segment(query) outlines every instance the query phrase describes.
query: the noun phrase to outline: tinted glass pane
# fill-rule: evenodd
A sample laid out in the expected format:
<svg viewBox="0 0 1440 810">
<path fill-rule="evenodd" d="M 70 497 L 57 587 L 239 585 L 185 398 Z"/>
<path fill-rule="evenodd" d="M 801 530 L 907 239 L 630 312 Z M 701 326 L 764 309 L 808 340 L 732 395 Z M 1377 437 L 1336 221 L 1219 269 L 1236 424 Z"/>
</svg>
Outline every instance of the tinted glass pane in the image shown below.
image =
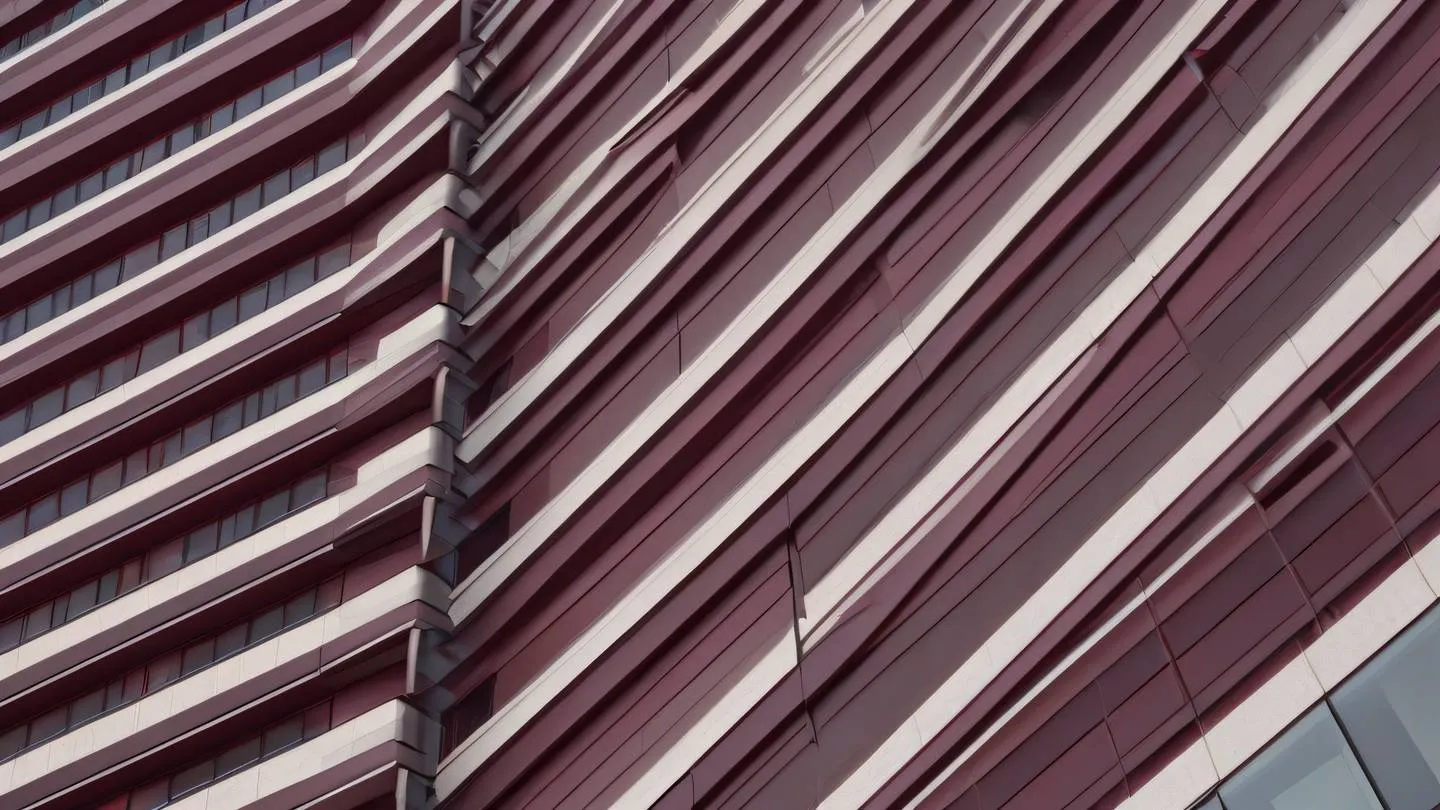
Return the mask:
<svg viewBox="0 0 1440 810">
<path fill-rule="evenodd" d="M 322 174 L 336 168 L 344 162 L 345 156 L 345 143 L 341 142 L 328 147 L 317 156 L 317 172 Z"/>
<path fill-rule="evenodd" d="M 299 375 L 299 396 L 304 397 L 320 389 L 325 384 L 326 364 L 323 360 L 304 368 Z"/>
<path fill-rule="evenodd" d="M 238 651 L 245 646 L 248 626 L 242 624 L 223 633 L 216 640 L 216 659 L 218 660 Z"/>
<path fill-rule="evenodd" d="M 78 511 L 88 503 L 88 478 L 70 484 L 62 491 L 61 500 L 61 511 L 63 515 L 69 515 Z"/>
<path fill-rule="evenodd" d="M 264 204 L 268 205 L 273 203 L 288 193 L 290 189 L 290 175 L 288 169 L 271 177 L 263 184 L 263 192 Z"/>
<path fill-rule="evenodd" d="M 295 82 L 293 71 L 287 73 L 269 82 L 262 88 L 263 102 L 267 104 L 279 98 L 294 88 Z"/>
<path fill-rule="evenodd" d="M 116 462 L 92 474 L 92 496 L 97 499 L 113 492 L 120 487 L 122 478 L 122 462 Z"/>
<path fill-rule="evenodd" d="M 93 580 L 71 591 L 69 598 L 69 616 L 73 618 L 82 614 L 96 605 L 97 581 Z"/>
<path fill-rule="evenodd" d="M 1394 810 L 1429 810 L 1440 802 L 1440 702 L 1437 698 L 1436 679 L 1440 672 L 1440 612 L 1433 611 L 1370 662 L 1334 695 L 1334 709 L 1375 781 L 1386 803 Z"/>
<path fill-rule="evenodd" d="M 253 619 L 250 624 L 250 634 L 249 639 L 250 643 L 269 637 L 283 628 L 283 607 L 277 607 Z"/>
<path fill-rule="evenodd" d="M 184 250 L 187 244 L 187 225 L 182 225 L 165 232 L 161 242 L 161 261 L 167 259 Z"/>
<path fill-rule="evenodd" d="M 185 542 L 185 560 L 187 564 L 198 560 L 214 552 L 217 548 L 218 536 L 218 524 L 212 523 L 193 532 L 188 536 Z"/>
<path fill-rule="evenodd" d="M 265 310 L 267 297 L 267 286 L 262 285 L 250 289 L 241 294 L 239 301 L 239 320 L 244 321 L 257 315 Z"/>
<path fill-rule="evenodd" d="M 28 510 L 27 531 L 32 533 L 54 522 L 59 516 L 59 500 L 58 495 L 53 493 L 32 504 Z"/>
<path fill-rule="evenodd" d="M 65 730 L 66 722 L 66 708 L 62 706 L 47 713 L 31 721 L 29 744 L 33 746 L 45 740 L 57 736 Z"/>
<path fill-rule="evenodd" d="M 98 391 L 99 377 L 99 371 L 92 371 L 74 380 L 68 385 L 66 394 L 67 408 L 73 408 L 88 401 L 94 397 Z"/>
<path fill-rule="evenodd" d="M 120 262 L 114 262 L 94 272 L 94 295 L 99 295 L 117 286 L 119 282 L 121 266 Z"/>
<path fill-rule="evenodd" d="M 197 789 L 211 781 L 214 776 L 214 762 L 208 760 L 176 773 L 172 778 L 171 783 L 170 794 L 172 798 L 180 796 Z"/>
<path fill-rule="evenodd" d="M 31 407 L 31 416 L 30 425 L 32 429 L 49 421 L 59 415 L 63 411 L 64 388 L 57 388 L 43 395 L 35 400 Z"/>
<path fill-rule="evenodd" d="M 145 344 L 141 351 L 139 366 L 139 373 L 143 373 L 160 365 L 178 355 L 180 347 L 180 330 L 175 329 L 153 338 Z"/>
<path fill-rule="evenodd" d="M 1219 795 L 1228 810 L 1381 810 L 1381 806 L 1371 790 L 1359 765 L 1326 705 L 1322 704 L 1274 742 L 1253 761 L 1220 788 Z"/>
<path fill-rule="evenodd" d="M 236 771 L 259 759 L 260 755 L 260 739 L 257 737 L 227 750 L 219 756 L 216 762 L 216 773 L 217 777 Z"/>
<path fill-rule="evenodd" d="M 75 701 L 72 705 L 70 722 L 72 726 L 90 719 L 101 713 L 104 707 L 104 690 L 100 689 L 83 696 Z"/>
<path fill-rule="evenodd" d="M 265 498 L 260 504 L 257 522 L 257 526 L 265 526 L 277 520 L 286 513 L 288 504 L 288 491 L 283 491 Z"/>
<path fill-rule="evenodd" d="M 149 243 L 133 251 L 125 256 L 122 263 L 123 278 L 131 279 L 151 268 L 158 262 L 159 241 Z"/>
<path fill-rule="evenodd" d="M 349 58 L 351 54 L 351 43 L 347 41 L 335 46 L 323 54 L 322 59 L 322 69 L 328 70 Z"/>
<path fill-rule="evenodd" d="M 297 484 L 294 488 L 292 508 L 297 508 L 319 500 L 324 497 L 326 488 L 326 481 L 324 473 L 308 477 Z"/>
<path fill-rule="evenodd" d="M 287 627 L 305 620 L 314 615 L 316 603 L 316 591 L 309 591 L 292 599 L 284 608 L 284 622 Z"/>
<path fill-rule="evenodd" d="M 290 746 L 301 741 L 303 737 L 303 717 L 294 717 L 267 730 L 264 734 L 262 756 L 269 757 Z"/>
<path fill-rule="evenodd" d="M 0 443 L 9 441 L 23 434 L 25 429 L 26 411 L 22 408 L 0 417 Z"/>
<path fill-rule="evenodd" d="M 244 192 L 233 201 L 232 221 L 238 221 L 252 214 L 260 208 L 261 190 L 258 186 Z"/>
<path fill-rule="evenodd" d="M 239 430 L 241 426 L 241 419 L 242 403 L 236 402 L 219 411 L 214 418 L 213 434 L 216 441 Z"/>
<path fill-rule="evenodd" d="M 182 657 L 182 674 L 187 675 L 211 663 L 214 659 L 214 638 L 201 641 L 186 648 Z"/>
<path fill-rule="evenodd" d="M 308 82 L 319 76 L 321 71 L 321 57 L 316 57 L 299 66 L 296 70 L 296 79 L 298 84 L 303 84 Z"/>
</svg>

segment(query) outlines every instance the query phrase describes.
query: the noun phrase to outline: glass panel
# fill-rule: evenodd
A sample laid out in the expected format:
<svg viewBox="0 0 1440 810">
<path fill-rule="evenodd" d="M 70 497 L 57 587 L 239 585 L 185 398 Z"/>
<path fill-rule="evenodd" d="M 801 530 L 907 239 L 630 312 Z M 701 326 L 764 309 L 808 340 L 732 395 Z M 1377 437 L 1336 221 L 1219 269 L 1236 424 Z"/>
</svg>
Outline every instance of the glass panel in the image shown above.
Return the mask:
<svg viewBox="0 0 1440 810">
<path fill-rule="evenodd" d="M 171 229 L 164 234 L 162 239 L 160 256 L 162 261 L 176 255 L 187 247 L 187 225 L 182 225 Z"/>
<path fill-rule="evenodd" d="M 1385 802 L 1394 810 L 1428 810 L 1440 803 L 1440 702 L 1435 699 L 1436 674 L 1440 672 L 1440 612 L 1432 611 L 1370 662 L 1333 696 L 1335 711 L 1368 768 Z"/>
<path fill-rule="evenodd" d="M 345 142 L 339 142 L 324 149 L 317 157 L 317 173 L 322 174 L 336 168 L 344 162 L 345 156 Z"/>
<path fill-rule="evenodd" d="M 194 562 L 214 552 L 217 548 L 218 534 L 218 524 L 212 523 L 190 533 L 185 542 L 185 560 L 187 564 Z"/>
<path fill-rule="evenodd" d="M 326 364 L 323 360 L 306 367 L 299 374 L 299 396 L 304 397 L 320 389 L 325 384 Z"/>
<path fill-rule="evenodd" d="M 169 653 L 159 659 L 154 660 L 145 669 L 145 692 L 152 692 L 180 677 L 180 653 Z"/>
<path fill-rule="evenodd" d="M 1253 761 L 1220 788 L 1219 795 L 1228 810 L 1380 810 L 1380 805 L 1327 706 L 1322 704 L 1274 742 Z"/>
<path fill-rule="evenodd" d="M 341 247 L 328 251 L 319 257 L 318 264 L 320 277 L 325 278 L 349 265 L 349 245 Z"/>
<path fill-rule="evenodd" d="M 100 689 L 83 696 L 75 701 L 71 706 L 70 724 L 73 726 L 97 716 L 103 711 L 105 691 Z"/>
<path fill-rule="evenodd" d="M 260 208 L 261 202 L 261 188 L 257 186 L 243 193 L 234 199 L 232 221 L 238 221 L 252 214 Z"/>
<path fill-rule="evenodd" d="M 215 415 L 213 433 L 217 441 L 239 430 L 241 426 L 242 403 L 236 402 L 224 408 Z"/>
<path fill-rule="evenodd" d="M 76 205 L 77 196 L 77 187 L 72 185 L 63 189 L 53 197 L 52 211 L 54 216 L 59 216 L 71 209 Z"/>
<path fill-rule="evenodd" d="M 11 650 L 21 642 L 24 621 L 23 617 L 18 617 L 0 626 L 0 650 Z"/>
<path fill-rule="evenodd" d="M 210 664 L 214 659 L 215 642 L 213 638 L 209 638 L 188 647 L 184 650 L 181 671 L 184 676 Z"/>
<path fill-rule="evenodd" d="M 121 265 L 117 260 L 94 272 L 94 294 L 97 296 L 117 286 L 119 282 Z"/>
<path fill-rule="evenodd" d="M 244 321 L 256 316 L 265 310 L 267 295 L 267 285 L 261 285 L 250 289 L 241 294 L 239 300 L 239 320 Z"/>
<path fill-rule="evenodd" d="M 246 94 L 237 100 L 235 106 L 235 117 L 238 119 L 249 115 L 258 110 L 262 102 L 262 90 L 258 88 Z"/>
<path fill-rule="evenodd" d="M 31 430 L 49 421 L 62 413 L 63 409 L 64 393 L 64 388 L 57 388 L 41 396 L 32 403 L 30 424 Z"/>
<path fill-rule="evenodd" d="M 29 745 L 33 746 L 45 740 L 55 737 L 65 730 L 66 722 L 66 707 L 62 706 L 32 720 L 30 726 L 30 732 Z"/>
<path fill-rule="evenodd" d="M 196 347 L 208 339 L 208 312 L 191 318 L 185 322 L 183 329 L 182 344 L 182 350 L 187 351 Z"/>
<path fill-rule="evenodd" d="M 97 499 L 103 497 L 115 491 L 120 487 L 122 478 L 122 462 L 117 461 L 95 473 L 92 478 L 92 494 Z"/>
<path fill-rule="evenodd" d="M 171 779 L 170 794 L 172 798 L 178 797 L 208 784 L 214 778 L 214 762 L 209 760 L 176 773 Z"/>
<path fill-rule="evenodd" d="M 88 502 L 88 487 L 89 481 L 87 477 L 69 485 L 62 491 L 61 500 L 61 515 L 70 515 L 82 509 Z"/>
<path fill-rule="evenodd" d="M 232 298 L 225 301 L 215 307 L 210 314 L 210 332 L 212 336 L 220 334 L 234 326 L 237 322 L 237 300 Z"/>
<path fill-rule="evenodd" d="M 139 373 L 143 373 L 160 365 L 178 355 L 180 344 L 180 330 L 175 329 L 153 338 L 144 345 L 140 353 Z"/>
<path fill-rule="evenodd" d="M 348 40 L 333 47 L 322 55 L 322 69 L 327 71 L 350 57 L 351 53 L 351 44 Z"/>
<path fill-rule="evenodd" d="M 262 88 L 263 103 L 268 104 L 294 89 L 295 83 L 294 72 L 289 72 L 272 80 Z"/>
<path fill-rule="evenodd" d="M 308 740 L 318 736 L 328 730 L 330 725 L 330 704 L 327 702 L 311 708 L 304 713 L 304 738 Z"/>
<path fill-rule="evenodd" d="M 260 738 L 257 737 L 231 748 L 220 755 L 216 762 L 216 777 L 222 776 L 240 769 L 260 759 Z"/>
<path fill-rule="evenodd" d="M 314 284 L 315 268 L 315 259 L 310 259 L 289 269 L 285 274 L 285 288 L 287 296 L 292 296 Z"/>
<path fill-rule="evenodd" d="M 27 532 L 32 533 L 54 522 L 59 516 L 59 502 L 58 495 L 52 493 L 31 505 L 28 510 Z"/>
<path fill-rule="evenodd" d="M 104 188 L 104 179 L 102 173 L 97 173 L 79 183 L 78 196 L 78 200 L 82 202 L 93 198 L 99 194 Z"/>
<path fill-rule="evenodd" d="M 272 204 L 290 192 L 290 176 L 288 168 L 266 180 L 263 186 L 264 205 Z"/>
<path fill-rule="evenodd" d="M 98 391 L 99 373 L 97 369 L 75 379 L 67 387 L 66 399 L 68 408 L 73 408 L 88 401 L 94 397 Z"/>
<path fill-rule="evenodd" d="M 259 640 L 266 638 L 281 630 L 283 626 L 283 608 L 277 607 L 251 620 L 250 625 L 249 643 L 254 643 Z"/>
<path fill-rule="evenodd" d="M 262 755 L 266 757 L 271 756 L 303 739 L 303 717 L 293 717 L 267 730 L 264 735 Z"/>
<path fill-rule="evenodd" d="M 289 491 L 282 492 L 270 495 L 260 503 L 257 525 L 263 527 L 277 520 L 287 512 Z"/>
<path fill-rule="evenodd" d="M 321 57 L 316 57 L 299 66 L 295 71 L 297 84 L 302 85 L 318 77 L 321 72 Z"/>
<path fill-rule="evenodd" d="M 155 240 L 134 250 L 125 256 L 122 263 L 123 275 L 125 279 L 133 279 L 138 275 L 155 266 L 158 261 L 159 243 Z"/>
<path fill-rule="evenodd" d="M 217 637 L 215 655 L 218 660 L 236 652 L 245 647 L 248 626 L 242 624 L 226 631 Z"/>
<path fill-rule="evenodd" d="M 314 615 L 316 607 L 316 592 L 312 590 L 294 598 L 284 607 L 284 622 L 287 627 L 305 620 Z"/>
<path fill-rule="evenodd" d="M 96 605 L 97 587 L 97 581 L 93 580 L 71 591 L 69 599 L 69 614 L 72 619 L 82 614 Z"/>
<path fill-rule="evenodd" d="M 211 132 L 218 132 L 233 123 L 235 116 L 235 108 L 233 102 L 217 109 L 211 114 L 209 123 Z"/>
<path fill-rule="evenodd" d="M 0 417 L 0 443 L 7 442 L 23 434 L 25 430 L 26 410 L 22 408 Z"/>
<path fill-rule="evenodd" d="M 211 417 L 207 416 L 200 420 L 185 427 L 183 434 L 183 444 L 181 452 L 187 455 L 210 443 L 211 437 Z"/>
<path fill-rule="evenodd" d="M 12 756 L 24 748 L 28 726 L 22 725 L 11 729 L 0 736 L 0 758 Z"/>
</svg>

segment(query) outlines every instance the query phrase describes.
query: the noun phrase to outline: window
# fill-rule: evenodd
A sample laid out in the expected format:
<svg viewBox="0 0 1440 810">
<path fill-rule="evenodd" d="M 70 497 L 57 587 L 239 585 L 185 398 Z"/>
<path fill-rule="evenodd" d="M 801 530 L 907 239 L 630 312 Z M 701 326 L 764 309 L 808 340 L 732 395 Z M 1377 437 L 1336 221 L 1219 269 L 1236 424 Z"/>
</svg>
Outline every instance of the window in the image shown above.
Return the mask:
<svg viewBox="0 0 1440 810">
<path fill-rule="evenodd" d="M 1393 810 L 1428 810 L 1440 803 L 1440 702 L 1435 701 L 1435 675 L 1440 672 L 1440 612 L 1433 611 L 1395 641 L 1333 695 L 1334 710 L 1367 767 L 1387 805 Z"/>
<path fill-rule="evenodd" d="M 217 207 L 203 217 L 193 218 L 171 228 L 160 237 L 134 248 L 118 262 L 112 262 L 35 300 L 22 309 L 24 317 L 17 321 L 12 312 L 0 320 L 0 339 L 9 340 L 72 308 L 70 293 L 72 287 L 83 287 L 86 301 L 111 289 L 121 281 L 132 280 L 160 263 L 264 207 L 279 200 L 317 175 L 341 165 L 350 149 L 358 149 L 364 139 L 352 137 L 332 144 L 314 158 L 308 158 Z M 61 194 L 75 193 L 82 202 L 94 196 L 108 183 L 112 185 L 128 176 L 132 157 L 111 167 L 105 175 L 97 174 Z M 348 263 L 348 246 L 340 259 L 327 255 L 320 259 L 320 273 L 322 278 Z M 21 211 L 0 227 L 20 233 L 26 226 L 27 211 Z M 265 308 L 266 288 L 262 286 L 256 293 L 261 297 L 251 315 Z M 138 166 L 147 160 L 143 152 L 133 156 L 133 163 Z M 243 310 L 239 319 L 247 317 Z"/>
<path fill-rule="evenodd" d="M 1381 810 L 1381 806 L 1369 785 L 1359 763 L 1347 744 L 1327 705 L 1322 704 L 1307 715 L 1219 789 L 1219 797 L 1228 810 Z"/>
</svg>

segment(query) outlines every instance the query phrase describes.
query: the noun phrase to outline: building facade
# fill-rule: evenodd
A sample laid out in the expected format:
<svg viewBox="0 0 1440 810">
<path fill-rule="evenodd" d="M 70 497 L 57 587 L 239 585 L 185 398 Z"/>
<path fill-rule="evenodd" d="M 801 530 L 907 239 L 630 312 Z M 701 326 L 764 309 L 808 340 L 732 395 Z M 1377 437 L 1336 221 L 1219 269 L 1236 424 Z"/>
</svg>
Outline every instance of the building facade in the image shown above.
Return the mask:
<svg viewBox="0 0 1440 810">
<path fill-rule="evenodd" d="M 9 0 L 0 20 L 0 808 L 259 808 L 925 810 L 1428 810 L 1440 805 L 1440 543 L 1440 99 L 1440 1 L 1418 0 Z"/>
</svg>

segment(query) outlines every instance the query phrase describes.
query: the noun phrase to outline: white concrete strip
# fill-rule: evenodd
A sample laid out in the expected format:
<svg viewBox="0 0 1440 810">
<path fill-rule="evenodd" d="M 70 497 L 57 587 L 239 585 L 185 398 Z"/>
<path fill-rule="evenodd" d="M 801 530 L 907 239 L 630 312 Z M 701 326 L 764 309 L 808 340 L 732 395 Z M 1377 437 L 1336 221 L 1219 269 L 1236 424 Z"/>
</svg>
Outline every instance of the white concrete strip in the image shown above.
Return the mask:
<svg viewBox="0 0 1440 810">
<path fill-rule="evenodd" d="M 419 568 L 409 568 L 325 613 L 293 627 L 272 638 L 177 681 L 145 697 L 0 764 L 0 783 L 7 792 L 21 787 L 60 768 L 70 766 L 99 751 L 115 745 L 138 732 L 168 722 L 180 714 L 245 683 L 264 679 L 277 667 L 306 656 L 395 609 L 418 599 L 437 605 L 444 597 L 444 585 L 434 575 Z"/>
</svg>

